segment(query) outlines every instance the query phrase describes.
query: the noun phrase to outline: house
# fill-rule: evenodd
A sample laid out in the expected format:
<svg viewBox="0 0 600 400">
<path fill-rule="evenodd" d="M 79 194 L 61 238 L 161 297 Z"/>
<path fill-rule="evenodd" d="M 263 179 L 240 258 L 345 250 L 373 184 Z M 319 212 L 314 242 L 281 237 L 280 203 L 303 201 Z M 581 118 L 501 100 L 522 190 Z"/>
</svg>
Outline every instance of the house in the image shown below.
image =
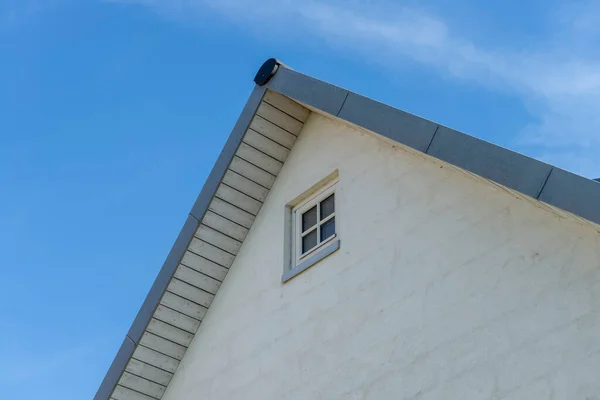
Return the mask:
<svg viewBox="0 0 600 400">
<path fill-rule="evenodd" d="M 302 74 L 271 58 L 258 70 L 253 91 L 162 268 L 97 393 L 95 400 L 298 399 L 598 399 L 600 390 L 600 184 Z"/>
</svg>

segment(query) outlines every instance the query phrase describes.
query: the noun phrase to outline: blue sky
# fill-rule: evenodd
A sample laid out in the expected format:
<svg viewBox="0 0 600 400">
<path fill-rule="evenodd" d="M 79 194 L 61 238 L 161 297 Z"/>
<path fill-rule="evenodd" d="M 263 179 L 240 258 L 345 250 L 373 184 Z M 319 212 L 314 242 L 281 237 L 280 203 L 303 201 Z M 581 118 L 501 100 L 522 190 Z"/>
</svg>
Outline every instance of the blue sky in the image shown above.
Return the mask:
<svg viewBox="0 0 600 400">
<path fill-rule="evenodd" d="M 82 400 L 93 396 L 162 263 L 250 91 L 254 72 L 266 58 L 277 57 L 296 69 L 433 120 L 590 177 L 600 177 L 600 50 L 600 31 L 593 16 L 600 14 L 600 2 L 439 0 L 428 2 L 413 1 L 263 0 L 259 3 L 242 0 L 124 0 L 102 1 L 44 0 L 0 0 L 0 285 L 0 303 L 4 305 L 0 328 L 0 384 L 4 397 L 12 399 Z"/>
</svg>

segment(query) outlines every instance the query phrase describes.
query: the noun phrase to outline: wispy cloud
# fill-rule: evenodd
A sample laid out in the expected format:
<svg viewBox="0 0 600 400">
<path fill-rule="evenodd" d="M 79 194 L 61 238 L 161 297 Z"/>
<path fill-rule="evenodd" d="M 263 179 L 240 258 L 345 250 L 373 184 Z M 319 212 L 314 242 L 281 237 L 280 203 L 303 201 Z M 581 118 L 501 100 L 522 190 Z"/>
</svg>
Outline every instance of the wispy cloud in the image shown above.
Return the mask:
<svg viewBox="0 0 600 400">
<path fill-rule="evenodd" d="M 403 6 L 384 1 L 299 0 L 263 0 L 259 2 L 246 0 L 112 0 L 147 6 L 170 18 L 193 18 L 213 11 L 233 21 L 259 30 L 265 29 L 264 20 L 269 19 L 268 29 L 281 28 L 280 34 L 307 34 L 326 39 L 339 48 L 359 56 L 374 55 L 390 68 L 410 60 L 454 78 L 490 89 L 519 96 L 537 121 L 524 127 L 515 140 L 515 146 L 522 148 L 531 147 L 537 156 L 583 174 L 590 175 L 600 174 L 600 111 L 600 52 L 594 48 L 600 38 L 600 28 L 595 17 L 600 14 L 600 3 L 592 0 L 566 6 L 553 13 L 554 33 L 535 48 L 526 48 L 514 43 L 506 43 L 500 48 L 485 47 L 468 37 L 462 37 L 451 28 L 451 22 L 418 8 Z"/>
</svg>

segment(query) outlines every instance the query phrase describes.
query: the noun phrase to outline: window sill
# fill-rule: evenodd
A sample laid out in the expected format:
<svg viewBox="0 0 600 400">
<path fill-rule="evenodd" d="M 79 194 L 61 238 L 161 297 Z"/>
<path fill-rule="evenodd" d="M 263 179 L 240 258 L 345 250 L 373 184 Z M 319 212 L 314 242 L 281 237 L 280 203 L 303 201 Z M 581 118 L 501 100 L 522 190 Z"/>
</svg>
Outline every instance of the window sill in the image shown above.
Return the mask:
<svg viewBox="0 0 600 400">
<path fill-rule="evenodd" d="M 285 271 L 282 277 L 282 283 L 284 283 L 296 276 L 320 261 L 334 252 L 339 249 L 340 245 L 340 241 L 338 237 L 328 244 L 319 249 L 313 254 L 290 270 Z"/>
</svg>

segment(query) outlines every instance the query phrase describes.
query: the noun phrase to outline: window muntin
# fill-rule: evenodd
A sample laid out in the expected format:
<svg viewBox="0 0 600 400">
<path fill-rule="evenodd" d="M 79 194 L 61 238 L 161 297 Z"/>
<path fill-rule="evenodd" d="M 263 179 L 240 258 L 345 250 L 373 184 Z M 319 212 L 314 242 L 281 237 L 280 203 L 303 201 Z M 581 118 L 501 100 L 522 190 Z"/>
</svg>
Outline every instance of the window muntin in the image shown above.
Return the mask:
<svg viewBox="0 0 600 400">
<path fill-rule="evenodd" d="M 298 263 L 324 245 L 336 237 L 336 218 L 335 195 L 334 185 L 330 185 L 314 195 L 293 210 L 295 223 L 294 231 L 295 239 L 295 257 L 296 263 Z"/>
</svg>

